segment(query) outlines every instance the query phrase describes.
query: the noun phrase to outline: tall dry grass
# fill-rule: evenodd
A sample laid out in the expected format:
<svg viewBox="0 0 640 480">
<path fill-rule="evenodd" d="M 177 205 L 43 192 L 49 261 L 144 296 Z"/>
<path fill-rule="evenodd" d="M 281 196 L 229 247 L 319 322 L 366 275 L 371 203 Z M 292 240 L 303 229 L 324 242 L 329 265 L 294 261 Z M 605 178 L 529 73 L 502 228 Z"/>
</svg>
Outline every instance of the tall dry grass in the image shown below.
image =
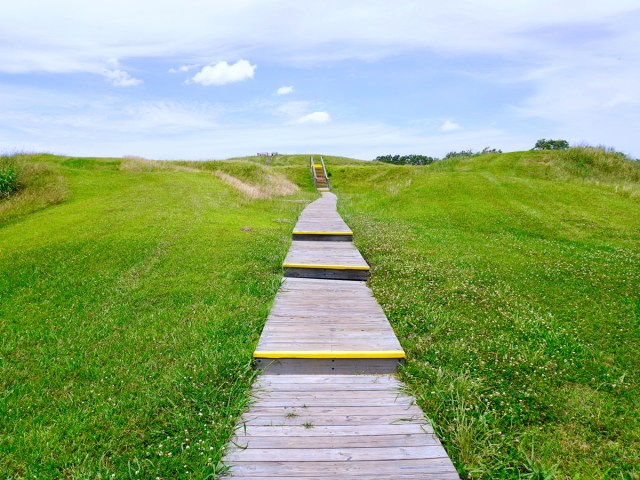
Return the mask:
<svg viewBox="0 0 640 480">
<path fill-rule="evenodd" d="M 64 177 L 51 169 L 48 165 L 34 161 L 30 155 L 24 154 L 3 157 L 2 161 L 13 166 L 18 173 L 18 188 L 12 195 L 5 199 L 0 201 L 0 225 L 12 219 L 61 202 L 67 198 L 69 191 Z"/>
</svg>

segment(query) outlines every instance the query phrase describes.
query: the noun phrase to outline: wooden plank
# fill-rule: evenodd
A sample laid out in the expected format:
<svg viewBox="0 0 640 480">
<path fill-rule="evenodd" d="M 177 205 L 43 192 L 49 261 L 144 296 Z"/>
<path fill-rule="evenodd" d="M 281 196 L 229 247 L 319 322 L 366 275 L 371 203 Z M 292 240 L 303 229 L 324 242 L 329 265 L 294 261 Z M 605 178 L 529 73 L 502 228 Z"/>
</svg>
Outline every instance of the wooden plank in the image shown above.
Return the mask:
<svg viewBox="0 0 640 480">
<path fill-rule="evenodd" d="M 299 241 L 318 241 L 341 242 L 351 242 L 354 235 L 345 233 L 339 234 L 317 233 L 311 233 L 293 232 L 293 236 L 294 240 Z"/>
<path fill-rule="evenodd" d="M 334 360 L 320 359 L 256 359 L 256 366 L 265 372 L 270 375 L 290 375 L 297 374 L 314 375 L 319 374 L 323 375 L 338 374 L 342 375 L 347 374 L 391 374 L 396 371 L 399 361 L 395 359 L 338 359 Z"/>
<path fill-rule="evenodd" d="M 267 386 L 272 389 L 307 388 L 319 387 L 325 389 L 339 389 L 343 388 L 358 389 L 365 388 L 370 385 L 376 387 L 389 385 L 399 389 L 403 386 L 394 376 L 388 375 L 316 375 L 312 376 L 304 375 L 291 375 L 287 377 L 264 375 L 259 375 L 254 383 L 254 387 Z"/>
<path fill-rule="evenodd" d="M 392 406 L 400 404 L 403 405 L 410 405 L 412 401 L 407 399 L 381 398 L 376 397 L 370 398 L 345 398 L 337 397 L 327 398 L 323 400 L 317 398 L 313 405 L 317 406 L 373 406 L 377 405 L 382 406 Z M 313 399 L 302 397 L 296 397 L 289 400 L 276 398 L 272 399 L 262 399 L 256 402 L 256 405 L 263 406 L 278 406 L 291 405 L 293 401 L 301 406 L 311 403 Z"/>
<path fill-rule="evenodd" d="M 265 436 L 261 437 L 237 435 L 232 441 L 241 448 L 287 449 L 291 448 L 304 449 L 327 448 L 345 448 L 400 447 L 435 445 L 441 445 L 435 435 L 431 434 L 419 435 L 400 434 L 398 435 L 384 435 L 318 436 Z"/>
<path fill-rule="evenodd" d="M 448 458 L 445 450 L 439 445 L 425 445 L 409 447 L 349 447 L 302 449 L 298 448 L 280 449 L 259 448 L 239 449 L 230 449 L 226 455 L 227 461 L 232 462 L 240 461 L 245 462 L 309 462 L 354 461 L 378 461 L 395 460 Z"/>
<path fill-rule="evenodd" d="M 316 425 L 312 428 L 307 428 L 301 425 L 276 426 L 270 425 L 257 425 L 245 429 L 244 425 L 238 425 L 236 432 L 242 432 L 243 437 L 274 436 L 294 436 L 317 437 L 330 436 L 332 437 L 361 435 L 365 436 L 386 435 L 403 435 L 401 434 L 414 435 L 433 434 L 433 428 L 427 423 L 423 424 L 415 422 L 413 423 L 406 423 L 400 422 L 392 424 L 337 425 Z"/>
<path fill-rule="evenodd" d="M 402 418 L 412 415 L 422 415 L 421 411 L 417 405 L 411 403 L 408 405 L 401 405 L 394 408 L 383 406 L 361 406 L 351 407 L 342 405 L 333 407 L 321 406 L 304 406 L 288 405 L 280 407 L 264 407 L 257 405 L 251 405 L 251 415 L 270 415 L 274 416 L 278 415 L 285 416 L 295 415 L 318 416 L 351 415 L 372 415 L 383 416 L 396 415 Z"/>
<path fill-rule="evenodd" d="M 294 268 L 286 267 L 284 270 L 284 276 L 292 278 L 315 278 L 333 280 L 350 280 L 367 281 L 369 276 L 368 270 L 358 270 L 338 268 Z"/>
<path fill-rule="evenodd" d="M 411 459 L 391 461 L 338 461 L 316 462 L 243 462 L 237 461 L 231 468 L 229 473 L 244 475 L 252 474 L 268 476 L 302 475 L 300 476 L 316 475 L 320 471 L 326 476 L 338 476 L 350 473 L 357 473 L 363 476 L 372 474 L 387 475 L 392 479 L 396 474 L 411 473 L 419 473 L 425 475 L 438 475 L 430 478 L 443 479 L 442 474 L 455 474 L 455 470 L 448 458 L 433 458 L 431 459 Z M 460 478 L 456 476 L 452 478 Z"/>
<path fill-rule="evenodd" d="M 366 480 L 376 480 L 380 479 L 389 480 L 389 474 L 378 475 L 374 474 L 361 475 L 357 472 L 347 473 L 341 472 L 338 474 L 321 474 L 321 476 L 313 475 L 302 475 L 298 474 L 292 475 L 281 475 L 277 478 L 289 479 L 320 480 L 325 480 L 328 478 Z M 399 475 L 395 474 L 391 477 L 395 480 L 423 480 L 430 477 L 426 477 L 421 473 L 416 474 L 403 474 Z M 274 476 L 247 476 L 233 475 L 233 478 L 240 480 L 273 480 Z M 456 474 L 447 473 L 443 473 L 436 477 L 439 480 L 455 480 L 460 478 Z M 221 478 L 225 478 L 224 474 Z"/>
</svg>

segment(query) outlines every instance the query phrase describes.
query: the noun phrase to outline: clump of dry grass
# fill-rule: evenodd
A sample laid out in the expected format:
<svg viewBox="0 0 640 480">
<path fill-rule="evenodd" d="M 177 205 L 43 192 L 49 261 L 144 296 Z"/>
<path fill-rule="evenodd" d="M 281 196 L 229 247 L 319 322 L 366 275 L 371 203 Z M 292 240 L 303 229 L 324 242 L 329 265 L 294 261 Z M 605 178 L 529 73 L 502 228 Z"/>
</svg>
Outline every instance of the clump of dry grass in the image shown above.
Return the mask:
<svg viewBox="0 0 640 480">
<path fill-rule="evenodd" d="M 132 172 L 144 172 L 167 171 L 173 171 L 180 170 L 181 168 L 168 162 L 159 161 L 146 159 L 138 156 L 123 156 L 123 160 L 120 164 L 120 170 Z"/>
<path fill-rule="evenodd" d="M 149 160 L 138 156 L 124 156 L 120 166 L 121 171 L 137 172 L 178 171 L 200 173 L 205 172 L 213 175 L 234 188 L 250 199 L 266 199 L 294 194 L 299 191 L 298 186 L 288 180 L 285 176 L 271 171 L 266 167 L 246 162 L 212 162 L 200 163 L 196 162 L 182 163 Z"/>
<path fill-rule="evenodd" d="M 238 178 L 219 170 L 212 173 L 224 182 L 233 187 L 248 197 L 254 199 L 266 199 L 281 196 L 291 195 L 300 189 L 294 184 L 281 175 L 267 174 L 263 177 L 263 182 L 259 184 L 245 182 Z"/>
<path fill-rule="evenodd" d="M 2 159 L 13 164 L 18 172 L 18 190 L 8 198 L 0 202 L 0 224 L 25 214 L 41 209 L 47 206 L 57 204 L 65 200 L 68 195 L 68 188 L 64 177 L 51 169 L 48 165 L 42 163 L 34 162 L 29 155 L 19 154 Z"/>
</svg>

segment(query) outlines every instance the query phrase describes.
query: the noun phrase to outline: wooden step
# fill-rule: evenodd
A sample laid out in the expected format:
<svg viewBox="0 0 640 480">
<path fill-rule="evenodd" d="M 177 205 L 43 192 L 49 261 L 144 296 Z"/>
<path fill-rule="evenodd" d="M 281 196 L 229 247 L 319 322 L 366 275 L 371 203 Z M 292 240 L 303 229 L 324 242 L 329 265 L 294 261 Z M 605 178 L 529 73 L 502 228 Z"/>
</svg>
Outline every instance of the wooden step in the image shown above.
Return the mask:
<svg viewBox="0 0 640 480">
<path fill-rule="evenodd" d="M 349 242 L 333 242 L 329 241 L 299 242 L 294 240 L 283 264 L 286 277 L 355 280 L 367 281 L 369 274 L 370 268 L 355 246 Z"/>
<path fill-rule="evenodd" d="M 366 284 L 356 281 L 286 278 L 277 295 L 254 354 L 258 367 L 272 374 L 315 373 L 332 374 L 357 373 L 393 373 L 405 355 L 384 313 Z"/>
</svg>

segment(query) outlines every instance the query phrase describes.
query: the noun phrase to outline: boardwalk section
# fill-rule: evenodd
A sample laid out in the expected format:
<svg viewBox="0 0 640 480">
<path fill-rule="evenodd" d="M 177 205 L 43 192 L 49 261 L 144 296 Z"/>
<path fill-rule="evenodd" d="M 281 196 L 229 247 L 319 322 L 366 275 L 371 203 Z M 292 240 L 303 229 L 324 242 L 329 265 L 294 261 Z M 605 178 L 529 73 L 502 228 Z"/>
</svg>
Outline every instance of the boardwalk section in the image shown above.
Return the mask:
<svg viewBox="0 0 640 480">
<path fill-rule="evenodd" d="M 453 480 L 459 478 L 445 451 L 412 398 L 402 392 L 402 385 L 390 375 L 330 375 L 263 375 L 255 383 L 255 399 L 250 411 L 243 416 L 224 461 L 231 466 L 229 473 L 235 478 L 257 479 L 290 478 L 319 479 L 337 478 L 380 479 L 384 478 Z"/>
<path fill-rule="evenodd" d="M 304 210 L 293 232 L 294 240 L 284 263 L 285 278 L 276 297 L 253 357 L 262 373 L 255 382 L 250 408 L 241 419 L 222 461 L 231 468 L 227 474 L 235 479 L 258 480 L 289 479 L 398 479 L 453 480 L 459 478 L 452 463 L 414 399 L 405 393 L 393 374 L 405 354 L 383 311 L 364 281 L 369 275 L 369 266 L 351 241 L 352 233 L 337 212 L 335 194 L 322 192 L 322 197 Z"/>
<path fill-rule="evenodd" d="M 286 277 L 356 280 L 368 280 L 370 268 L 356 247 L 350 242 L 314 241 L 293 241 L 283 265 Z"/>
<path fill-rule="evenodd" d="M 277 295 L 254 354 L 259 367 L 272 374 L 288 374 L 306 371 L 310 373 L 394 373 L 398 363 L 405 355 L 384 313 L 367 286 L 362 282 L 356 281 L 286 278 Z"/>
<path fill-rule="evenodd" d="M 336 209 L 337 198 L 333 193 L 325 192 L 322 197 L 311 204 L 303 211 L 293 231 L 293 237 L 295 241 L 304 240 L 339 241 L 344 241 L 351 242 L 353 233 L 338 213 Z"/>
</svg>

